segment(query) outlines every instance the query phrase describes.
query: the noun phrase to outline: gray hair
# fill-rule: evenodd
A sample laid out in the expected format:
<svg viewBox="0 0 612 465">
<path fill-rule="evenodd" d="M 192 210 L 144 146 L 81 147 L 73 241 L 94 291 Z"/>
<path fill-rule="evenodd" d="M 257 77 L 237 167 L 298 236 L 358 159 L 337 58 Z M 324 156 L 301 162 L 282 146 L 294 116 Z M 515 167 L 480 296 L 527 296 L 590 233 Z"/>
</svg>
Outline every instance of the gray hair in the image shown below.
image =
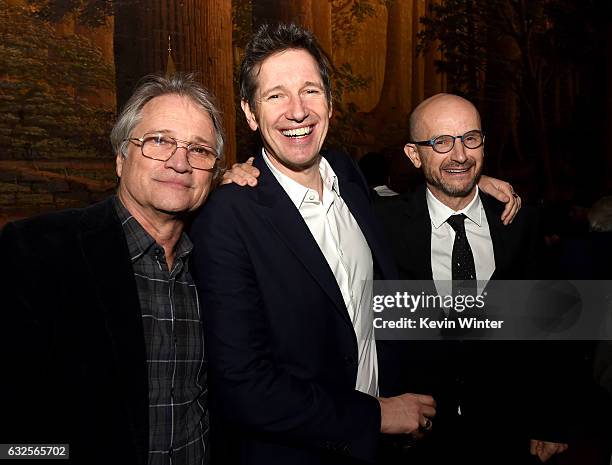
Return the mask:
<svg viewBox="0 0 612 465">
<path fill-rule="evenodd" d="M 591 231 L 598 232 L 612 232 L 612 196 L 605 196 L 598 200 L 591 208 L 588 214 L 588 218 Z"/>
<path fill-rule="evenodd" d="M 221 115 L 216 106 L 215 100 L 211 93 L 196 81 L 193 74 L 186 74 L 179 73 L 168 76 L 151 74 L 141 79 L 137 88 L 123 108 L 110 134 L 110 139 L 115 156 L 121 153 L 125 157 L 126 139 L 131 137 L 133 130 L 142 118 L 142 109 L 150 100 L 163 95 L 175 94 L 189 98 L 204 111 L 208 114 L 212 121 L 216 136 L 216 149 L 221 161 L 223 157 L 224 137 Z M 218 162 L 215 177 L 221 172 Z"/>
</svg>

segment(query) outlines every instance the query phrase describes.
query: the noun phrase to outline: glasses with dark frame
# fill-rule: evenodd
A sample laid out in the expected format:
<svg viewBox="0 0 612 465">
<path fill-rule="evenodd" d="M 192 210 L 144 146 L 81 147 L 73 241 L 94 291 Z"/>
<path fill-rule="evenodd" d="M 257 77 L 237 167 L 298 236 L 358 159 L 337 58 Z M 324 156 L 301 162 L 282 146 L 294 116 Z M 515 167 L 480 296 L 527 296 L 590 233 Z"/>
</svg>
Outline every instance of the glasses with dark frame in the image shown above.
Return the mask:
<svg viewBox="0 0 612 465">
<path fill-rule="evenodd" d="M 135 144 L 141 148 L 141 153 L 144 157 L 155 160 L 164 162 L 170 159 L 176 152 L 179 147 L 178 143 L 187 144 L 179 148 L 185 148 L 188 162 L 193 169 L 202 170 L 212 170 L 220 157 L 214 148 L 206 145 L 187 141 L 179 140 L 164 134 L 156 133 L 148 133 L 139 138 L 129 138 L 124 140 Z"/>
<path fill-rule="evenodd" d="M 450 152 L 454 147 L 456 139 L 460 139 L 462 144 L 469 149 L 475 149 L 481 147 L 484 143 L 485 136 L 483 134 L 481 130 L 473 130 L 465 133 L 465 134 L 457 136 L 447 135 L 442 135 L 434 137 L 432 139 L 425 141 L 410 141 L 407 143 L 423 146 L 429 146 L 436 152 L 442 154 Z"/>
</svg>

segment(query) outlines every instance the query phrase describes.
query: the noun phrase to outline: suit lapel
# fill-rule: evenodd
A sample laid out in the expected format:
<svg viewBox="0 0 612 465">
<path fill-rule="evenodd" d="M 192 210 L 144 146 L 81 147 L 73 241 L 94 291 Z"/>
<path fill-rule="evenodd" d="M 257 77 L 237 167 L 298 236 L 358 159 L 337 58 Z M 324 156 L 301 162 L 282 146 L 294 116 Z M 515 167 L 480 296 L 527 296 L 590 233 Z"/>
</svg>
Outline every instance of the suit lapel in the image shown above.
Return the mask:
<svg viewBox="0 0 612 465">
<path fill-rule="evenodd" d="M 425 185 L 421 185 L 414 194 L 405 196 L 400 220 L 401 236 L 403 238 L 402 251 L 406 251 L 402 255 L 402 268 L 409 270 L 410 278 L 424 280 L 433 280 L 431 260 L 431 234 L 432 230 L 431 221 L 427 207 Z"/>
<path fill-rule="evenodd" d="M 352 328 L 352 324 L 341 293 L 336 280 L 324 256 L 301 215 L 269 169 L 262 157 L 256 157 L 254 164 L 260 171 L 257 190 L 259 202 L 262 207 L 262 213 L 268 221 L 271 227 L 278 235 L 280 240 L 290 249 L 332 301 L 335 307 L 345 322 Z"/>
<path fill-rule="evenodd" d="M 144 336 L 139 301 L 125 237 L 111 200 L 110 199 L 86 210 L 81 221 L 80 236 L 80 244 L 97 297 L 102 304 L 107 331 L 112 343 L 114 360 L 125 394 L 124 403 L 139 449 L 147 454 L 148 448 L 148 386 Z"/>
<path fill-rule="evenodd" d="M 343 173 L 340 167 L 333 163 L 333 160 L 329 160 L 331 165 L 338 177 L 340 194 L 343 200 L 347 205 L 351 213 L 357 222 L 370 248 L 374 263 L 376 264 L 384 279 L 397 279 L 397 273 L 394 261 L 390 252 L 381 240 L 383 233 L 380 225 L 375 220 L 369 200 L 366 193 L 367 189 L 363 183 L 348 174 Z"/>
</svg>

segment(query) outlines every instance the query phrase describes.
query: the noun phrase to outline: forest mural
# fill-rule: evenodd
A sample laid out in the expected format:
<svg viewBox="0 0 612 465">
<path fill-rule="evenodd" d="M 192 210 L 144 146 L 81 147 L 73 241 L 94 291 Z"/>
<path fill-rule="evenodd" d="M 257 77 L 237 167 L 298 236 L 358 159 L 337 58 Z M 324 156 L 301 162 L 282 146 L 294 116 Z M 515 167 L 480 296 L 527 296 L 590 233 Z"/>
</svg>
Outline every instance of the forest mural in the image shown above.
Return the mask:
<svg viewBox="0 0 612 465">
<path fill-rule="evenodd" d="M 256 150 L 257 139 L 244 123 L 237 96 L 237 68 L 245 45 L 253 29 L 266 22 L 292 21 L 312 29 L 334 64 L 334 115 L 327 144 L 344 149 L 356 159 L 370 151 L 382 152 L 390 161 L 395 190 L 411 189 L 417 176 L 401 153 L 407 137 L 408 113 L 424 98 L 441 91 L 460 93 L 474 101 L 482 113 L 487 142 L 486 172 L 509 179 L 526 200 L 544 205 L 587 206 L 612 189 L 612 149 L 607 137 L 612 133 L 612 30 L 608 0 L 98 0 L 0 0 L 0 223 L 45 211 L 86 205 L 113 193 L 116 181 L 108 135 L 118 109 L 125 103 L 139 79 L 150 72 L 192 71 L 215 94 L 223 112 L 228 141 L 226 157 L 229 164 L 243 160 Z"/>
</svg>

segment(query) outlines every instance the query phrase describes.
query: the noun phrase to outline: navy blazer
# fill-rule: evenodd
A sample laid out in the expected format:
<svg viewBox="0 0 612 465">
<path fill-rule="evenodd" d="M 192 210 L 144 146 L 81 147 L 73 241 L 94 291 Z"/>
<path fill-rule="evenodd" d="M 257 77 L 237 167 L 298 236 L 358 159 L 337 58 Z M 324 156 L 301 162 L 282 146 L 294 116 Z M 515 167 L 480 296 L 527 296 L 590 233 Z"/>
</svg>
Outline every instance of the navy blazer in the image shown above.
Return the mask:
<svg viewBox="0 0 612 465">
<path fill-rule="evenodd" d="M 381 418 L 379 404 L 375 398 L 355 390 L 358 358 L 356 336 L 336 280 L 316 242 L 296 208 L 260 156 L 253 163 L 261 171 L 258 187 L 223 186 L 214 192 L 193 225 L 191 236 L 194 243 L 194 272 L 204 309 L 205 338 L 209 360 L 211 395 L 219 408 L 212 412 L 213 436 L 224 424 L 226 448 L 212 445 L 213 460 L 217 463 L 268 464 L 293 464 L 351 463 L 352 459 L 374 460 Z M 395 269 L 371 210 L 368 188 L 352 160 L 345 154 L 324 155 L 338 177 L 340 194 L 360 226 L 372 252 L 376 277 L 395 278 Z"/>
<path fill-rule="evenodd" d="M 0 281 L 2 305 L 2 334 L 0 338 L 0 355 L 4 374 L 0 387 L 3 405 L 0 436 L 5 443 L 69 443 L 71 462 L 98 464 L 146 464 L 148 460 L 148 388 L 144 338 L 139 303 L 128 250 L 122 228 L 110 199 L 85 209 L 68 210 L 8 224 L 0 233 Z"/>
</svg>

